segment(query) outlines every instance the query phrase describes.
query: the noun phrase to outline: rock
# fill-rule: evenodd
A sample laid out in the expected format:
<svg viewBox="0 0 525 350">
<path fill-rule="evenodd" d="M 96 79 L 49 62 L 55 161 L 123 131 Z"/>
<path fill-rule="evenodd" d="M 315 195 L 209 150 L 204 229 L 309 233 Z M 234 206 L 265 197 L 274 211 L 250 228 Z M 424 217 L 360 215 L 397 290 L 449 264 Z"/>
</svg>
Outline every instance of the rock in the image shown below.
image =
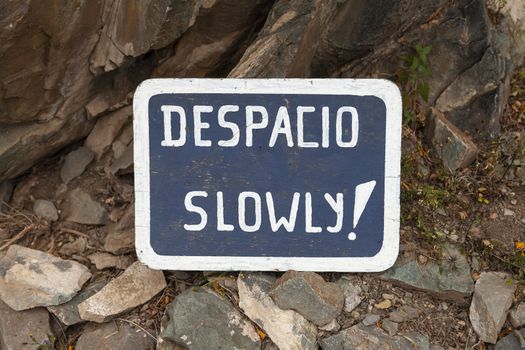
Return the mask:
<svg viewBox="0 0 525 350">
<path fill-rule="evenodd" d="M 65 303 L 59 305 L 47 307 L 48 311 L 55 315 L 64 325 L 69 326 L 85 321 L 80 318 L 78 310 L 78 305 L 96 293 L 103 288 L 106 284 L 106 280 L 100 280 L 89 284 L 84 288 L 75 296 L 69 301 Z"/>
<path fill-rule="evenodd" d="M 338 331 L 341 327 L 335 318 L 332 321 L 327 324 L 323 326 L 319 327 L 319 331 L 320 330 L 328 332 L 334 332 Z"/>
<path fill-rule="evenodd" d="M 510 334 L 500 339 L 495 345 L 494 350 L 521 350 L 523 349 L 517 336 L 513 333 Z M 521 335 L 525 338 L 525 330 L 523 329 L 519 331 Z"/>
<path fill-rule="evenodd" d="M 409 336 L 390 336 L 377 327 L 373 326 L 368 327 L 362 324 L 358 324 L 350 328 L 345 329 L 334 335 L 320 340 L 319 342 L 323 350 L 344 350 L 348 349 L 363 350 L 386 350 L 429 349 L 428 339 L 420 334 L 412 334 Z M 407 340 L 409 337 L 412 341 Z"/>
<path fill-rule="evenodd" d="M 440 112 L 433 110 L 431 121 L 429 128 L 430 142 L 434 151 L 442 160 L 445 167 L 452 173 L 459 169 L 469 166 L 475 159 L 478 153 L 478 148 L 472 141 L 469 136 L 465 134 L 445 118 Z"/>
<path fill-rule="evenodd" d="M 132 106 L 128 106 L 101 117 L 98 119 L 93 129 L 84 142 L 84 146 L 96 155 L 97 159 L 100 159 L 103 155 L 110 147 L 112 143 L 121 131 L 126 122 L 130 119 L 132 112 Z"/>
<path fill-rule="evenodd" d="M 51 349 L 53 346 L 53 333 L 50 326 L 49 319 L 49 315 L 45 309 L 39 308 L 23 311 L 14 311 L 0 300 L 0 349 L 5 350 L 24 350 L 45 349 Z"/>
<path fill-rule="evenodd" d="M 123 254 L 128 253 L 134 250 L 135 237 L 133 230 L 128 230 L 124 231 L 112 231 L 106 236 L 104 245 L 104 249 L 109 252 L 115 254 Z"/>
<path fill-rule="evenodd" d="M 410 256 L 406 257 L 400 257 L 392 268 L 381 274 L 380 277 L 406 287 L 410 287 L 429 292 L 437 297 L 466 305 L 465 298 L 469 297 L 472 292 L 474 285 L 470 273 L 470 267 L 468 262 L 464 256 L 452 245 L 446 245 L 443 254 L 441 265 L 434 262 L 429 262 L 423 265 L 419 264 L 414 257 Z"/>
<path fill-rule="evenodd" d="M 368 314 L 362 321 L 362 323 L 366 326 L 370 326 L 375 324 L 380 320 L 380 316 L 375 314 Z"/>
<path fill-rule="evenodd" d="M 114 279 L 98 292 L 83 302 L 79 304 L 78 308 L 81 319 L 101 323 L 106 321 L 123 313 L 147 302 L 166 287 L 166 282 L 162 271 L 151 270 L 139 262 L 135 262 L 119 276 Z"/>
<path fill-rule="evenodd" d="M 102 270 L 108 268 L 126 269 L 132 262 L 133 264 L 133 259 L 129 256 L 115 256 L 111 254 L 107 253 L 102 253 L 98 252 L 92 254 L 87 257 L 95 265 L 98 270 Z"/>
<path fill-rule="evenodd" d="M 388 319 L 383 319 L 385 320 L 382 320 L 381 326 L 390 336 L 394 336 L 397 332 L 399 327 L 399 324 Z"/>
<path fill-rule="evenodd" d="M 420 313 L 421 312 L 417 309 L 408 305 L 403 305 L 396 310 L 392 312 L 388 315 L 390 320 L 398 323 L 410 320 L 419 317 Z"/>
<path fill-rule="evenodd" d="M 470 318 L 473 328 L 482 341 L 495 344 L 499 333 L 506 319 L 508 310 L 512 304 L 513 295 L 516 288 L 515 283 L 508 283 L 509 276 L 501 273 L 491 272 L 481 273 L 479 278 L 476 283 L 472 300 L 470 307 Z"/>
<path fill-rule="evenodd" d="M 56 208 L 52 202 L 51 201 L 39 199 L 34 201 L 33 210 L 36 216 L 37 216 L 46 220 L 50 222 L 53 222 L 58 220 L 58 213 Z"/>
<path fill-rule="evenodd" d="M 46 306 L 62 304 L 72 299 L 91 276 L 89 270 L 84 266 L 74 261 L 61 259 L 47 253 L 13 244 L 8 250 L 6 255 L 0 262 L 0 298 L 13 309 L 19 311 L 41 306 Z"/>
<path fill-rule="evenodd" d="M 345 298 L 344 305 L 344 311 L 348 313 L 352 312 L 362 301 L 360 294 L 362 291 L 360 287 L 349 280 L 343 277 L 336 282 L 339 287 L 343 290 L 344 298 Z"/>
<path fill-rule="evenodd" d="M 99 326 L 93 330 L 85 332 L 78 338 L 75 348 L 77 350 L 89 350 L 93 349 L 108 350 L 126 350 L 130 349 L 139 350 L 155 350 L 155 342 L 152 337 L 139 328 L 136 328 L 125 322 L 118 322 L 120 323 L 112 322 L 106 323 Z"/>
<path fill-rule="evenodd" d="M 176 297 L 166 310 L 169 320 L 161 335 L 162 339 L 168 339 L 192 349 L 260 349 L 261 344 L 259 337 L 252 324 L 248 321 L 228 302 L 206 288 L 191 288 Z"/>
<path fill-rule="evenodd" d="M 81 175 L 85 171 L 86 167 L 90 164 L 94 157 L 94 153 L 89 149 L 85 147 L 80 147 L 75 150 L 69 153 L 66 157 L 60 173 L 61 178 L 63 182 L 67 184 L 69 182 L 73 179 Z"/>
<path fill-rule="evenodd" d="M 386 299 L 376 304 L 375 303 L 374 307 L 381 310 L 383 309 L 387 309 L 391 307 L 392 305 L 392 303 L 390 299 Z"/>
<path fill-rule="evenodd" d="M 312 325 L 309 321 L 298 313 L 292 310 L 282 310 L 275 304 L 269 294 L 272 286 L 275 282 L 275 277 L 265 274 L 240 274 L 238 278 L 239 300 L 239 306 L 249 318 L 265 331 L 274 343 L 282 350 L 317 349 L 317 344 L 316 340 L 317 332 L 316 327 Z"/>
<path fill-rule="evenodd" d="M 90 195 L 79 188 L 76 188 L 68 194 L 66 201 L 63 205 L 62 216 L 65 220 L 88 225 L 102 225 L 107 222 L 108 216 L 106 209 L 99 203 L 92 199 Z"/>
<path fill-rule="evenodd" d="M 322 326 L 328 323 L 339 315 L 342 311 L 344 303 L 344 296 L 343 292 L 336 284 L 327 282 L 318 274 L 311 272 L 306 272 L 288 271 L 276 281 L 270 293 L 270 295 L 276 304 L 282 309 L 291 309 L 298 312 L 307 319 L 318 326 Z"/>
<path fill-rule="evenodd" d="M 128 174 L 133 172 L 134 157 L 133 150 L 133 144 L 129 144 L 123 152 L 121 156 L 113 161 L 111 165 L 110 170 L 113 175 L 123 175 Z"/>
<path fill-rule="evenodd" d="M 509 318 L 513 327 L 516 328 L 522 327 L 525 323 L 525 302 L 521 302 L 518 306 L 512 309 L 509 313 Z"/>
<path fill-rule="evenodd" d="M 66 243 L 61 247 L 59 251 L 61 255 L 71 256 L 77 254 L 83 253 L 86 250 L 87 246 L 87 242 L 86 238 L 82 237 L 78 237 L 71 242 Z"/>
</svg>

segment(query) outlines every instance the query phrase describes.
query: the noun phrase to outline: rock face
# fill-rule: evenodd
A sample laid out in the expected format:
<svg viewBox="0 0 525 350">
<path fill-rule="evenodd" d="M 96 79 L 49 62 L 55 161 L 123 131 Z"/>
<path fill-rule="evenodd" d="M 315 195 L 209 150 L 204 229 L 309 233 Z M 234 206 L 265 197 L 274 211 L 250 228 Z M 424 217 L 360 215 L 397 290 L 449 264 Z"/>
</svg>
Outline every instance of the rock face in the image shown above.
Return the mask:
<svg viewBox="0 0 525 350">
<path fill-rule="evenodd" d="M 167 339 L 192 349 L 260 349 L 260 339 L 252 324 L 245 319 L 231 304 L 206 288 L 192 288 L 177 296 L 174 302 L 167 307 L 167 313 L 169 320 L 161 335 L 163 339 Z"/>
<path fill-rule="evenodd" d="M 78 309 L 81 319 L 101 323 L 119 315 L 131 309 L 147 302 L 166 287 L 166 282 L 162 271 L 155 271 L 148 268 L 139 262 L 135 262 L 121 275 L 110 282 L 98 292 L 86 300 L 79 304 Z"/>
<path fill-rule="evenodd" d="M 46 306 L 62 304 L 72 299 L 91 276 L 89 270 L 84 266 L 74 261 L 64 260 L 43 252 L 16 245 L 11 245 L 8 250 L 6 256 L 0 260 L 0 298 L 14 310 L 24 310 L 40 306 Z"/>
<path fill-rule="evenodd" d="M 418 263 L 414 256 L 404 257 L 400 257 L 394 266 L 381 275 L 382 278 L 407 286 L 427 291 L 441 298 L 461 303 L 466 304 L 465 298 L 470 296 L 474 285 L 470 273 L 470 266 L 465 258 L 457 249 L 450 245 L 447 245 L 444 250 L 441 265 L 430 261 L 425 264 Z"/>
<path fill-rule="evenodd" d="M 282 310 L 275 304 L 269 294 L 272 286 L 275 282 L 275 278 L 269 275 L 257 274 L 241 274 L 238 279 L 239 301 L 239 306 L 249 318 L 265 331 L 274 343 L 282 350 L 318 349 L 316 340 L 317 332 L 316 327 L 311 324 L 302 316 L 298 313 L 292 310 Z"/>
<path fill-rule="evenodd" d="M 470 307 L 470 320 L 475 331 L 481 340 L 494 344 L 496 343 L 500 331 L 506 319 L 508 310 L 512 304 L 513 295 L 516 288 L 516 284 L 507 282 L 509 276 L 501 273 L 490 272 L 486 273 L 482 273 L 476 283 L 472 300 Z"/>
<path fill-rule="evenodd" d="M 133 327 L 127 323 L 122 322 L 118 323 L 110 322 L 99 326 L 94 330 L 83 333 L 79 338 L 74 349 L 81 350 L 89 350 L 93 349 L 110 350 L 125 350 L 129 349 L 144 350 L 155 350 L 155 342 L 151 337 L 142 330 Z"/>
<path fill-rule="evenodd" d="M 13 310 L 7 305 L 0 300 L 0 349 L 5 350 L 33 350 L 40 346 L 43 348 L 52 348 L 53 344 L 52 338 L 53 336 L 49 321 L 49 315 L 45 309 L 39 308 L 18 312 Z"/>
<path fill-rule="evenodd" d="M 107 222 L 108 215 L 106 209 L 99 203 L 92 199 L 90 195 L 79 188 L 77 188 L 69 193 L 67 199 L 64 204 L 62 215 L 65 220 L 88 225 L 101 225 Z"/>
<path fill-rule="evenodd" d="M 291 309 L 298 312 L 307 319 L 318 326 L 324 326 L 337 317 L 342 311 L 344 303 L 344 296 L 342 291 L 335 283 L 328 283 L 318 274 L 311 272 L 306 272 L 288 271 L 280 278 L 275 283 L 270 293 L 270 295 L 276 304 L 282 309 Z"/>
</svg>

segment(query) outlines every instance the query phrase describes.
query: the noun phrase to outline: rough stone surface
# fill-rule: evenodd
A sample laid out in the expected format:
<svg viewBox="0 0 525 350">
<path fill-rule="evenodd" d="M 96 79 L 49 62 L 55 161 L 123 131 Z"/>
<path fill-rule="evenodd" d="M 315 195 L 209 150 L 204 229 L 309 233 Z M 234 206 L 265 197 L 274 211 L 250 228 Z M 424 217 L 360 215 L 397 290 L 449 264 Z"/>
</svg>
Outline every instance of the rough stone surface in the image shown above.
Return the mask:
<svg viewBox="0 0 525 350">
<path fill-rule="evenodd" d="M 450 172 L 454 172 L 459 169 L 466 167 L 474 161 L 478 153 L 478 148 L 467 135 L 460 130 L 445 118 L 442 113 L 434 110 L 431 119 L 431 123 L 429 127 L 430 141 L 434 151 L 442 160 L 444 165 Z"/>
<path fill-rule="evenodd" d="M 520 346 L 520 342 L 517 336 L 513 333 L 510 334 L 500 339 L 495 345 L 494 350 L 521 350 L 524 348 Z M 525 330 L 523 329 L 519 331 L 524 338 L 525 338 Z"/>
<path fill-rule="evenodd" d="M 330 332 L 334 332 L 338 331 L 341 327 L 335 318 L 332 321 L 327 324 L 320 327 L 319 326 L 319 330 Z"/>
<path fill-rule="evenodd" d="M 476 283 L 472 300 L 470 307 L 470 319 L 473 328 L 481 340 L 490 343 L 495 344 L 499 333 L 506 319 L 508 310 L 512 304 L 513 295 L 516 288 L 515 283 L 508 283 L 509 276 L 501 273 L 489 272 L 482 273 Z"/>
<path fill-rule="evenodd" d="M 451 245 L 446 245 L 444 250 L 441 265 L 430 261 L 425 264 L 420 264 L 413 256 L 403 257 L 399 257 L 394 266 L 379 276 L 384 279 L 392 281 L 406 287 L 410 287 L 426 291 L 444 299 L 466 304 L 465 298 L 469 297 L 472 292 L 474 285 L 470 272 L 470 266 L 465 258 L 456 248 Z"/>
<path fill-rule="evenodd" d="M 130 204 L 126 209 L 121 219 L 115 224 L 108 225 L 109 232 L 105 238 L 104 249 L 108 252 L 115 254 L 122 254 L 130 252 L 134 250 L 134 206 Z"/>
<path fill-rule="evenodd" d="M 395 322 L 391 321 L 387 319 L 383 319 L 382 322 L 381 326 L 390 336 L 394 336 L 397 332 L 399 327 L 399 324 Z"/>
<path fill-rule="evenodd" d="M 8 250 L 6 256 L 0 260 L 0 298 L 14 310 L 24 310 L 40 306 L 56 305 L 67 302 L 74 297 L 91 275 L 89 271 L 85 266 L 73 261 L 61 259 L 47 253 L 13 244 Z"/>
<path fill-rule="evenodd" d="M 91 283 L 85 287 L 74 297 L 69 301 L 63 304 L 52 306 L 47 307 L 48 311 L 55 315 L 61 322 L 67 326 L 69 326 L 85 321 L 80 318 L 78 310 L 78 305 L 96 293 L 105 286 L 106 282 L 107 281 L 102 280 Z"/>
<path fill-rule="evenodd" d="M 288 271 L 275 282 L 270 294 L 275 303 L 282 309 L 291 309 L 298 312 L 307 319 L 318 326 L 322 326 L 328 323 L 339 315 L 342 311 L 344 303 L 344 296 L 343 292 L 336 284 L 327 282 L 318 274 L 311 272 L 306 272 Z"/>
<path fill-rule="evenodd" d="M 417 309 L 408 305 L 404 305 L 393 311 L 389 314 L 389 318 L 390 320 L 398 323 L 406 321 L 411 320 L 418 317 L 420 314 L 420 310 Z"/>
<path fill-rule="evenodd" d="M 342 289 L 344 296 L 344 311 L 348 313 L 352 312 L 362 301 L 360 294 L 362 292 L 361 288 L 350 280 L 343 277 L 335 283 Z"/>
<path fill-rule="evenodd" d="M 317 349 L 317 341 L 316 343 L 317 329 L 310 322 L 298 313 L 292 310 L 282 310 L 275 304 L 269 294 L 270 290 L 276 279 L 273 276 L 265 274 L 240 274 L 238 278 L 239 302 L 240 307 L 249 318 L 265 331 L 274 343 L 282 350 Z"/>
<path fill-rule="evenodd" d="M 169 320 L 161 335 L 162 338 L 170 340 L 192 349 L 260 349 L 260 339 L 252 324 L 248 321 L 228 302 L 206 288 L 192 288 L 177 296 L 174 302 L 167 306 L 167 313 Z"/>
<path fill-rule="evenodd" d="M 46 220 L 50 222 L 53 222 L 58 220 L 58 214 L 57 210 L 55 206 L 51 201 L 39 199 L 34 201 L 33 210 L 33 211 L 37 216 Z"/>
<path fill-rule="evenodd" d="M 133 172 L 134 159 L 133 148 L 133 144 L 129 144 L 118 158 L 114 159 L 111 165 L 110 170 L 113 175 L 123 175 L 128 174 Z"/>
<path fill-rule="evenodd" d="M 375 314 L 368 314 L 362 321 L 362 323 L 366 326 L 370 326 L 375 324 L 380 320 L 380 316 Z"/>
<path fill-rule="evenodd" d="M 147 302 L 166 287 L 166 282 L 162 271 L 151 270 L 139 262 L 135 262 L 119 276 L 110 282 L 98 292 L 83 302 L 79 304 L 78 308 L 81 319 L 101 323 L 119 315 L 131 309 Z"/>
<path fill-rule="evenodd" d="M 98 252 L 92 254 L 87 257 L 95 265 L 98 270 L 102 270 L 108 268 L 126 269 L 134 260 L 129 256 L 117 256 L 107 253 L 102 253 Z"/>
<path fill-rule="evenodd" d="M 155 350 L 155 341 L 147 334 L 144 331 L 134 327 L 127 323 L 123 322 L 110 322 L 98 326 L 98 327 L 93 330 L 85 332 L 79 337 L 75 347 L 76 350 L 90 350 L 94 349 L 107 350 L 126 350 L 130 349 L 137 350 Z"/>
<path fill-rule="evenodd" d="M 106 209 L 100 204 L 94 200 L 90 195 L 79 188 L 78 188 L 71 191 L 68 195 L 66 200 L 62 206 L 62 216 L 65 220 L 88 225 L 102 225 L 107 222 L 108 216 Z"/>
<path fill-rule="evenodd" d="M 80 147 L 75 150 L 69 153 L 65 158 L 60 174 L 62 181 L 67 184 L 69 182 L 73 179 L 81 175 L 85 171 L 86 167 L 90 164 L 94 157 L 94 153 L 89 149 L 85 147 Z"/>
<path fill-rule="evenodd" d="M 14 311 L 7 305 L 0 300 L 0 349 L 5 350 L 35 350 L 39 345 L 46 346 L 50 349 L 53 345 L 52 341 L 53 333 L 50 326 L 48 313 L 44 308 L 39 308 L 23 311 Z"/>
<path fill-rule="evenodd" d="M 517 328 L 522 327 L 525 323 L 525 302 L 521 302 L 518 306 L 509 311 L 509 318 L 511 322 L 513 327 Z"/>
<path fill-rule="evenodd" d="M 110 147 L 112 143 L 119 134 L 125 123 L 129 120 L 132 113 L 132 107 L 128 106 L 106 115 L 99 118 L 91 132 L 84 142 L 84 146 L 96 155 L 98 160 Z"/>
</svg>

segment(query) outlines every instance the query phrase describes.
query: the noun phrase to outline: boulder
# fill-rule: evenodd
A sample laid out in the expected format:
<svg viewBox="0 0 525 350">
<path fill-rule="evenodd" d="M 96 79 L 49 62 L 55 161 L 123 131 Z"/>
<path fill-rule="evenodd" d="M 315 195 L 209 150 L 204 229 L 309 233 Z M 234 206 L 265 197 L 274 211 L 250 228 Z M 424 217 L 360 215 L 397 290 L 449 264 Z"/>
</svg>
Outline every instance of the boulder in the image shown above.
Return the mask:
<svg viewBox="0 0 525 350">
<path fill-rule="evenodd" d="M 166 287 L 167 285 L 162 271 L 156 271 L 150 269 L 139 262 L 136 262 L 129 267 L 122 274 L 111 281 L 98 292 L 78 305 L 78 309 L 80 316 L 83 320 L 91 321 L 100 323 L 105 322 L 123 313 L 147 302 Z"/>
<path fill-rule="evenodd" d="M 239 302 L 239 307 L 243 310 L 245 315 L 258 325 L 262 329 L 266 332 L 273 342 L 282 350 L 318 349 L 316 338 L 318 329 L 305 318 L 298 313 L 292 310 L 282 310 L 275 304 L 269 294 L 272 286 L 276 280 L 273 276 L 266 274 L 251 274 L 240 274 L 238 278 Z"/>
<path fill-rule="evenodd" d="M 517 285 L 508 279 L 511 277 L 502 273 L 490 272 L 482 273 L 476 283 L 472 300 L 470 307 L 470 320 L 474 330 L 482 341 L 495 344 L 498 338 L 498 335 L 506 320 L 508 311 L 512 303 L 514 292 Z"/>
<path fill-rule="evenodd" d="M 168 317 L 168 321 L 161 334 L 162 339 L 167 339 L 192 349 L 260 349 L 260 339 L 253 325 L 243 317 L 241 313 L 230 303 L 206 288 L 191 288 L 176 297 L 173 303 L 167 306 L 166 312 Z"/>
<path fill-rule="evenodd" d="M 342 311 L 344 303 L 344 296 L 343 292 L 336 284 L 327 282 L 318 274 L 311 272 L 306 272 L 288 271 L 276 281 L 270 293 L 270 295 L 276 304 L 282 309 L 291 309 L 296 311 L 310 321 L 319 326 L 325 325 L 337 317 Z"/>
<path fill-rule="evenodd" d="M 17 245 L 12 245 L 0 262 L 0 298 L 13 309 L 19 311 L 41 306 L 46 306 L 62 304 L 72 299 L 91 276 L 89 270 L 83 265 L 74 261 L 61 259 L 47 253 Z"/>
</svg>

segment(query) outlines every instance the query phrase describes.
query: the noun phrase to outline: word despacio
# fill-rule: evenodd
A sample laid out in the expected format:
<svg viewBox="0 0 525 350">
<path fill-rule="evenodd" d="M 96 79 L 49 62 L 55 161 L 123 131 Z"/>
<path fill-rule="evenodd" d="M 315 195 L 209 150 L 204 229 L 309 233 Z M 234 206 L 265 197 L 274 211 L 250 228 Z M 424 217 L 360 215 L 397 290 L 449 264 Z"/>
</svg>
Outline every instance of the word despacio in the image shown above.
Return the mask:
<svg viewBox="0 0 525 350">
<path fill-rule="evenodd" d="M 160 144 L 165 147 L 195 146 L 200 147 L 253 147 L 255 137 L 266 135 L 268 147 L 274 147 L 281 137 L 288 147 L 311 148 L 327 148 L 332 147 L 351 148 L 357 146 L 359 130 L 359 118 L 357 108 L 350 106 L 341 106 L 335 109 L 329 107 L 301 106 L 291 109 L 285 106 L 280 106 L 275 115 L 270 115 L 266 107 L 258 105 L 248 105 L 242 108 L 237 105 L 212 106 L 208 105 L 196 105 L 189 109 L 176 105 L 161 105 L 163 115 L 164 137 Z M 251 191 L 242 191 L 237 193 L 237 207 L 233 209 L 237 215 L 235 222 L 225 222 L 224 194 L 220 191 L 209 193 L 205 191 L 190 191 L 185 195 L 184 206 L 193 222 L 184 223 L 184 229 L 188 231 L 202 231 L 207 227 L 209 215 L 216 215 L 217 231 L 233 231 L 236 227 L 245 232 L 255 232 L 259 230 L 263 221 L 262 212 L 267 213 L 271 230 L 275 232 L 282 228 L 288 232 L 294 232 L 298 215 L 304 215 L 305 227 L 297 230 L 313 233 L 324 232 L 336 233 L 342 230 L 344 218 L 344 193 L 324 193 L 324 200 L 316 202 L 316 206 L 328 206 L 334 212 L 333 225 L 325 227 L 316 226 L 312 219 L 314 207 L 311 193 L 290 193 L 290 198 L 285 215 L 278 215 L 275 209 L 274 198 L 271 192 L 259 193 Z M 214 134 L 205 130 L 210 128 L 210 123 L 230 131 L 231 138 L 212 139 Z M 320 128 L 319 139 L 305 139 L 305 128 L 313 126 Z M 215 213 L 209 213 L 201 206 L 195 204 L 203 201 L 214 201 Z M 188 136 L 188 124 L 193 126 L 193 138 Z M 299 202 L 305 211 L 299 213 Z M 245 141 L 241 144 L 241 132 Z M 262 133 L 263 129 L 271 132 Z M 248 222 L 247 217 L 253 218 Z M 333 131 L 335 127 L 335 138 Z"/>
</svg>

